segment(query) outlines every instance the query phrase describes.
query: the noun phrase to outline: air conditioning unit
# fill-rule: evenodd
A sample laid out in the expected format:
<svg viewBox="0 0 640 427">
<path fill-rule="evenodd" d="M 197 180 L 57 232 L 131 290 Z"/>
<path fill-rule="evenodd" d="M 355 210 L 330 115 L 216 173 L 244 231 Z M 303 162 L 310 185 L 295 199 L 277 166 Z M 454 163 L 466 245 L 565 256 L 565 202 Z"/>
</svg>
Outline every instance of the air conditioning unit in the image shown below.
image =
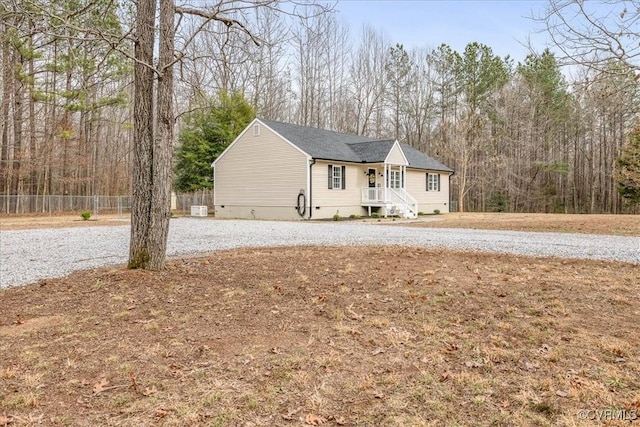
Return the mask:
<svg viewBox="0 0 640 427">
<path fill-rule="evenodd" d="M 191 206 L 191 216 L 194 217 L 207 217 L 208 215 L 208 206 L 200 206 L 194 205 L 196 206 Z"/>
</svg>

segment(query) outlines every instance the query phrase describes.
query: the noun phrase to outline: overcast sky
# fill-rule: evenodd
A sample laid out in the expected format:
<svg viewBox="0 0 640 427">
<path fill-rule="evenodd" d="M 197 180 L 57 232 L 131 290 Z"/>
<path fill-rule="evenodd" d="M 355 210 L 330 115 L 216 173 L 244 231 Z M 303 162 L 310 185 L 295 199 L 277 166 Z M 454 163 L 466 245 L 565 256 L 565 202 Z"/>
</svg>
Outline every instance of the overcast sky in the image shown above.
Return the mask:
<svg viewBox="0 0 640 427">
<path fill-rule="evenodd" d="M 421 47 L 435 48 L 444 42 L 461 53 L 467 44 L 475 41 L 488 45 L 498 55 L 503 56 L 510 55 L 516 62 L 523 61 L 529 50 L 522 44 L 527 44 L 528 37 L 532 39 L 536 51 L 542 51 L 546 46 L 546 36 L 535 31 L 540 27 L 528 17 L 542 15 L 547 4 L 546 0 L 493 0 L 349 0 L 340 0 L 336 6 L 339 16 L 349 24 L 352 34 L 358 36 L 364 23 L 368 23 L 388 36 L 392 43 L 402 43 L 406 48 Z"/>
</svg>

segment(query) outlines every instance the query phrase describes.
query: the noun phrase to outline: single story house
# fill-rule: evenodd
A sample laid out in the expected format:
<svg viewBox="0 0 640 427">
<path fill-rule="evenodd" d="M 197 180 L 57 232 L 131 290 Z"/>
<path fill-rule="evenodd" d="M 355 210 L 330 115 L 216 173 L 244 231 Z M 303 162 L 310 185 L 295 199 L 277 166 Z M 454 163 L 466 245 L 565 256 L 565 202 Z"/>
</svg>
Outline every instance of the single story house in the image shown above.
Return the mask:
<svg viewBox="0 0 640 427">
<path fill-rule="evenodd" d="M 415 218 L 419 212 L 431 213 L 437 210 L 443 213 L 449 212 L 449 178 L 453 170 L 411 147 L 394 140 L 379 140 L 363 136 L 352 135 L 275 121 L 255 118 L 249 125 L 213 163 L 215 196 L 215 216 L 220 218 L 273 219 L 320 219 L 341 216 L 379 214 Z"/>
</svg>

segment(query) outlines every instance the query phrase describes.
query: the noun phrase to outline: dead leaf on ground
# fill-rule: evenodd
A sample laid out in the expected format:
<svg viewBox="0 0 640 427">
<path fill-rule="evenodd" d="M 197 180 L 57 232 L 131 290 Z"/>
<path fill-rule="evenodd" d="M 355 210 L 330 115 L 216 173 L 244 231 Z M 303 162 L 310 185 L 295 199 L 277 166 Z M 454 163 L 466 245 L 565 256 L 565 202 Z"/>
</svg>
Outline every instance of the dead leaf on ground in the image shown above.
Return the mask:
<svg viewBox="0 0 640 427">
<path fill-rule="evenodd" d="M 541 354 L 545 354 L 549 352 L 551 348 L 552 347 L 547 344 L 543 344 L 537 351 Z"/>
<path fill-rule="evenodd" d="M 174 411 L 174 408 L 159 408 L 155 410 L 155 417 L 158 418 L 163 418 L 169 414 L 170 412 Z"/>
<path fill-rule="evenodd" d="M 153 387 L 146 387 L 141 393 L 142 395 L 147 397 L 157 393 L 157 389 L 154 385 Z"/>
<path fill-rule="evenodd" d="M 565 398 L 568 397 L 568 393 L 564 391 L 559 390 L 555 392 L 557 396 Z"/>
<path fill-rule="evenodd" d="M 326 418 L 312 414 L 307 414 L 305 418 L 305 424 L 310 425 L 321 425 L 325 423 L 327 421 Z"/>
<path fill-rule="evenodd" d="M 135 389 L 133 390 L 138 391 L 139 390 L 137 382 L 137 377 L 133 371 L 130 371 L 129 374 L 131 382 L 130 388 Z"/>
<path fill-rule="evenodd" d="M 341 426 L 346 425 L 346 419 L 345 421 L 344 417 L 335 417 L 334 419 L 336 423 L 336 424 Z"/>
<path fill-rule="evenodd" d="M 453 374 L 449 371 L 445 371 L 440 375 L 439 380 L 439 382 L 444 382 L 448 380 L 451 376 Z"/>
<path fill-rule="evenodd" d="M 11 419 L 8 417 L 6 412 L 4 412 L 4 413 L 0 415 L 0 425 L 2 426 L 6 426 L 10 424 L 11 423 Z"/>
<path fill-rule="evenodd" d="M 100 393 L 100 392 L 104 391 L 109 384 L 109 382 L 106 378 L 102 378 L 98 383 L 94 384 L 93 389 L 93 393 L 96 394 Z"/>
<path fill-rule="evenodd" d="M 455 343 L 445 342 L 445 352 L 450 353 L 452 353 L 458 350 L 459 348 L 459 346 Z"/>
<path fill-rule="evenodd" d="M 298 407 L 298 408 L 291 410 L 285 415 L 282 415 L 283 419 L 290 421 L 294 420 L 295 419 L 294 417 L 302 408 L 303 407 Z"/>
<path fill-rule="evenodd" d="M 365 317 L 363 315 L 359 314 L 352 310 L 353 309 L 348 308 L 348 310 L 350 317 L 351 320 L 361 320 Z"/>
</svg>

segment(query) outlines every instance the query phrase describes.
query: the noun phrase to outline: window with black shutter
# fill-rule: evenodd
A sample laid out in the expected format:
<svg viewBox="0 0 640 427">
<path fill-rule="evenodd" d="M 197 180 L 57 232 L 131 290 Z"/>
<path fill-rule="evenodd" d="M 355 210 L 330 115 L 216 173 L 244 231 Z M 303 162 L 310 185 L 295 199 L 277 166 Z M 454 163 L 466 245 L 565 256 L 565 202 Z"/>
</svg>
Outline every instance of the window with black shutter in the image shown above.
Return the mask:
<svg viewBox="0 0 640 427">
<path fill-rule="evenodd" d="M 440 191 L 440 175 L 438 174 L 431 174 L 427 173 L 426 176 L 426 190 L 429 191 Z"/>
<path fill-rule="evenodd" d="M 328 189 L 346 189 L 346 166 L 340 166 L 328 165 Z"/>
</svg>

